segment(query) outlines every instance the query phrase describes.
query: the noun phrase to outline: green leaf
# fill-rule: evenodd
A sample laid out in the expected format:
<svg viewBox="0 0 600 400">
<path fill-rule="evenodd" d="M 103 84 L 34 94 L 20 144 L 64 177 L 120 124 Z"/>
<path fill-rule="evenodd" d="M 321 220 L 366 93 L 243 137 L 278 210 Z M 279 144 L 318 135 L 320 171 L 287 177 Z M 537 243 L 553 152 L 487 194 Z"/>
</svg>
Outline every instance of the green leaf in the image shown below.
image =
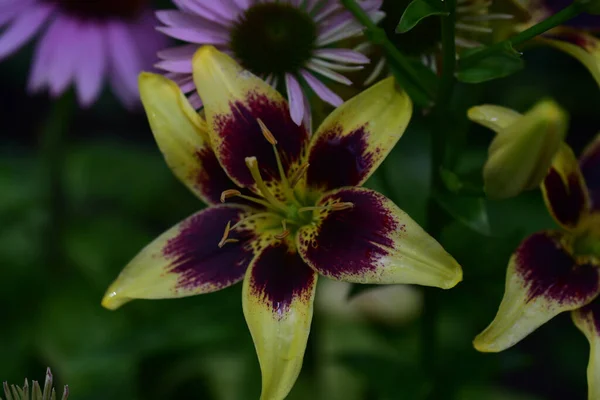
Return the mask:
<svg viewBox="0 0 600 400">
<path fill-rule="evenodd" d="M 458 221 L 462 223 L 471 229 L 483 235 L 487 236 L 491 236 L 491 229 L 488 215 L 487 206 L 483 198 L 458 196 L 451 193 L 437 193 L 435 197 L 439 205 L 447 212 Z"/>
<path fill-rule="evenodd" d="M 524 67 L 524 63 L 519 53 L 515 51 L 508 42 L 503 47 L 481 58 L 476 54 L 486 49 L 474 49 L 464 53 L 462 66 L 457 73 L 458 80 L 467 83 L 480 83 L 508 76 L 520 70 Z M 473 57 L 473 61 L 469 61 L 469 57 Z"/>
<path fill-rule="evenodd" d="M 434 15 L 438 15 L 445 16 L 449 15 L 444 6 L 441 0 L 413 0 L 408 6 L 402 16 L 396 29 L 396 33 L 406 33 L 412 29 L 422 20 L 427 17 Z"/>
<path fill-rule="evenodd" d="M 444 168 L 440 168 L 440 176 L 444 184 L 449 191 L 455 194 L 465 196 L 475 196 L 479 197 L 486 196 L 481 182 L 473 182 L 465 178 L 450 170 Z"/>
</svg>

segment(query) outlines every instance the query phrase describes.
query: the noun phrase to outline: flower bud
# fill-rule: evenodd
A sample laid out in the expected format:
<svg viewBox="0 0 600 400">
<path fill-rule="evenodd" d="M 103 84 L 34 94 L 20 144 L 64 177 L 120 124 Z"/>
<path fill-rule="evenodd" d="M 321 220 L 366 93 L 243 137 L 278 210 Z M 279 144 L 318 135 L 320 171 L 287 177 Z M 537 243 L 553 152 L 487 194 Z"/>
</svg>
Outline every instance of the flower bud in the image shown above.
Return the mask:
<svg viewBox="0 0 600 400">
<path fill-rule="evenodd" d="M 553 100 L 544 100 L 539 102 L 525 114 L 520 114 L 513 110 L 493 105 L 482 105 L 471 108 L 468 112 L 469 119 L 491 129 L 497 133 L 489 148 L 487 160 L 483 170 L 484 188 L 488 197 L 499 199 L 513 197 L 524 191 L 537 188 L 545 176 L 554 156 L 565 137 L 568 124 L 568 115 Z"/>
</svg>

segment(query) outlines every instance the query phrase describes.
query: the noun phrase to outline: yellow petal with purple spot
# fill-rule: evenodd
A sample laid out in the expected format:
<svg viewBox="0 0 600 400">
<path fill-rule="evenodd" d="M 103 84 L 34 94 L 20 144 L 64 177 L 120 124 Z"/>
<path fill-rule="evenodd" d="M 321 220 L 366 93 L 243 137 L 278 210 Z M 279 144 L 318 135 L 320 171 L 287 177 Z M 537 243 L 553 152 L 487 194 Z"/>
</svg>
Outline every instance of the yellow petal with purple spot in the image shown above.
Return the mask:
<svg viewBox="0 0 600 400">
<path fill-rule="evenodd" d="M 253 260 L 249 267 L 243 284 L 242 301 L 244 314 L 254 342 L 260 365 L 262 376 L 262 387 L 261 400 L 281 400 L 285 398 L 293 386 L 301 370 L 312 319 L 314 297 L 318 275 L 305 264 L 290 243 L 283 241 L 273 241 Z"/>
<path fill-rule="evenodd" d="M 582 259 L 572 256 L 569 251 L 571 236 L 555 231 L 537 233 L 524 240 L 511 258 L 506 275 L 505 292 L 496 317 L 488 327 L 474 339 L 474 345 L 477 350 L 484 352 L 498 352 L 513 346 L 532 332 L 561 312 L 574 310 L 591 302 L 600 292 L 600 277 L 598 267 L 591 259 Z"/>
<path fill-rule="evenodd" d="M 259 120 L 269 130 L 276 141 L 284 172 L 289 176 L 291 170 L 302 158 L 308 142 L 308 133 L 304 126 L 298 126 L 291 119 L 287 102 L 277 91 L 265 82 L 242 68 L 234 59 L 210 46 L 202 46 L 193 57 L 194 79 L 198 92 L 203 102 L 212 146 L 219 161 L 231 179 L 240 186 L 255 189 L 255 183 L 245 163 L 247 157 L 256 157 L 266 183 L 279 181 L 280 175 L 272 144 L 264 137 Z"/>
<path fill-rule="evenodd" d="M 156 141 L 168 165 L 179 180 L 187 186 L 191 191 L 208 204 L 217 204 L 222 191 L 236 187 L 220 166 L 210 146 L 206 124 L 191 106 L 179 88 L 175 83 L 160 75 L 148 73 L 142 73 L 139 77 L 139 87 L 141 99 Z"/>
<path fill-rule="evenodd" d="M 256 218 L 245 223 L 238 229 L 231 231 L 226 244 L 222 235 L 227 227 L 254 213 L 249 207 L 221 205 L 208 208 L 189 217 L 165 232 L 142 250 L 124 269 L 107 290 L 102 302 L 103 306 L 109 309 L 115 309 L 134 299 L 153 299 L 182 297 L 216 291 L 234 284 L 242 279 L 257 249 L 256 239 L 260 236 L 263 227 L 271 224 L 277 226 L 277 222 L 270 221 L 265 218 Z"/>
<path fill-rule="evenodd" d="M 413 109 L 411 99 L 398 85 L 392 77 L 378 83 L 349 100 L 332 112 L 322 123 L 312 139 L 308 159 L 309 166 L 306 177 L 308 186 L 324 191 L 345 186 L 362 185 L 382 162 L 403 134 L 411 118 Z"/>
<path fill-rule="evenodd" d="M 450 289 L 462 280 L 462 271 L 460 266 L 444 248 L 404 212 L 383 195 L 365 188 L 342 188 L 326 193 L 318 203 L 322 208 L 314 211 L 313 224 L 300 228 L 297 237 L 297 244 L 300 254 L 307 264 L 324 276 L 338 280 L 358 283 L 387 284 L 409 283 Z"/>
</svg>

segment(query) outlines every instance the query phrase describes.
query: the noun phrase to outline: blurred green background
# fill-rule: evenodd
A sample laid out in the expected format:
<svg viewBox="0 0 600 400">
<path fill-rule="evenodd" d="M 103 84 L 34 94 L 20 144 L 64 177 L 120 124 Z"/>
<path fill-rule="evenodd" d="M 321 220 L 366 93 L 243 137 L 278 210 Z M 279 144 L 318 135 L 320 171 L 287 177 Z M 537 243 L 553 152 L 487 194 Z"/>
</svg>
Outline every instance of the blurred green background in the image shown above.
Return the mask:
<svg viewBox="0 0 600 400">
<path fill-rule="evenodd" d="M 45 95 L 30 97 L 24 92 L 32 45 L 0 65 L 0 268 L 2 319 L 0 331 L 0 380 L 21 384 L 24 377 L 42 380 L 46 366 L 52 367 L 58 387 L 68 382 L 73 399 L 257 399 L 260 391 L 260 374 L 250 335 L 245 326 L 241 305 L 241 284 L 214 294 L 175 300 L 136 301 L 113 313 L 99 306 L 104 290 L 129 260 L 149 241 L 183 218 L 204 206 L 172 176 L 156 147 L 142 111 L 126 112 L 109 92 L 90 110 L 76 110 L 71 121 L 60 120 L 66 130 L 61 195 L 48 198 L 48 162 L 42 155 L 44 133 L 53 104 Z M 450 291 L 412 287 L 377 293 L 373 288 L 347 301 L 349 287 L 321 279 L 310 341 L 302 373 L 289 399 L 418 399 L 431 391 L 431 377 L 423 373 L 420 346 L 423 290 L 435 292 L 439 307 L 436 322 L 438 347 L 432 362 L 439 368 L 443 398 L 464 400 L 479 399 L 586 399 L 587 342 L 572 324 L 568 314 L 558 316 L 515 347 L 499 354 L 481 354 L 472 349 L 471 340 L 492 320 L 502 295 L 506 264 L 511 253 L 526 234 L 553 226 L 537 190 L 508 201 L 487 202 L 490 235 L 483 235 L 457 220 L 446 226 L 440 242 L 463 265 L 465 281 Z M 577 153 L 596 133 L 600 124 L 600 95 L 588 71 L 569 57 L 544 48 L 526 51 L 527 69 L 513 76 L 477 86 L 460 85 L 454 103 L 455 116 L 447 129 L 464 129 L 468 134 L 457 158 L 464 173 L 478 175 L 493 133 L 468 124 L 464 111 L 474 104 L 495 103 L 524 111 L 542 97 L 551 96 L 571 113 L 569 140 Z M 426 121 L 418 110 L 406 134 L 367 185 L 384 193 L 423 225 L 429 190 L 429 139 Z M 51 215 L 52 200 L 64 211 L 57 217 Z"/>
</svg>

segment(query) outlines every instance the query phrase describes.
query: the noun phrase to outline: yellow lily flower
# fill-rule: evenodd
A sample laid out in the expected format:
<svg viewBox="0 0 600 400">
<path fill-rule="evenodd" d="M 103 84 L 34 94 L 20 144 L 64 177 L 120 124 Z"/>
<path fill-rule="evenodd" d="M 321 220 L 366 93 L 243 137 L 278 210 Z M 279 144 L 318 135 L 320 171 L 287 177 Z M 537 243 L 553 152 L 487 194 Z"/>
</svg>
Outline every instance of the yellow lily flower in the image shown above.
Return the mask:
<svg viewBox="0 0 600 400">
<path fill-rule="evenodd" d="M 174 298 L 217 291 L 243 280 L 242 307 L 255 345 L 262 374 L 262 400 L 282 400 L 291 389 L 300 371 L 312 320 L 313 302 L 318 275 L 350 282 L 387 284 L 408 283 L 451 288 L 463 278 L 461 268 L 451 256 L 413 220 L 383 195 L 361 187 L 401 137 L 411 117 L 413 104 L 392 78 L 384 80 L 345 103 L 330 115 L 311 138 L 306 127 L 293 123 L 286 100 L 273 88 L 238 65 L 233 59 L 211 46 L 203 46 L 193 58 L 194 83 L 205 106 L 206 121 L 197 115 L 175 83 L 158 75 L 142 73 L 139 80 L 141 98 L 157 142 L 168 164 L 179 179 L 210 206 L 176 225 L 147 246 L 129 263 L 108 289 L 102 303 L 105 308 L 114 309 L 133 299 Z"/>
<path fill-rule="evenodd" d="M 578 163 L 571 149 L 565 143 L 561 146 L 541 186 L 545 202 L 550 213 L 562 229 L 535 233 L 523 241 L 511 258 L 507 271 L 505 292 L 495 319 L 474 341 L 475 349 L 484 352 L 498 352 L 513 346 L 540 326 L 563 311 L 572 311 L 572 317 L 579 329 L 584 332 L 592 347 L 588 371 L 589 400 L 600 399 L 600 195 L 600 135 L 586 150 Z"/>
<path fill-rule="evenodd" d="M 537 188 L 544 178 L 566 134 L 568 118 L 566 113 L 555 103 L 549 100 L 545 100 L 538 103 L 524 115 L 510 109 L 495 105 L 484 105 L 473 107 L 468 110 L 468 117 L 473 121 L 491 129 L 497 133 L 489 148 L 489 154 L 483 172 L 485 193 L 490 197 L 499 199 L 513 197 L 526 190 Z"/>
</svg>

